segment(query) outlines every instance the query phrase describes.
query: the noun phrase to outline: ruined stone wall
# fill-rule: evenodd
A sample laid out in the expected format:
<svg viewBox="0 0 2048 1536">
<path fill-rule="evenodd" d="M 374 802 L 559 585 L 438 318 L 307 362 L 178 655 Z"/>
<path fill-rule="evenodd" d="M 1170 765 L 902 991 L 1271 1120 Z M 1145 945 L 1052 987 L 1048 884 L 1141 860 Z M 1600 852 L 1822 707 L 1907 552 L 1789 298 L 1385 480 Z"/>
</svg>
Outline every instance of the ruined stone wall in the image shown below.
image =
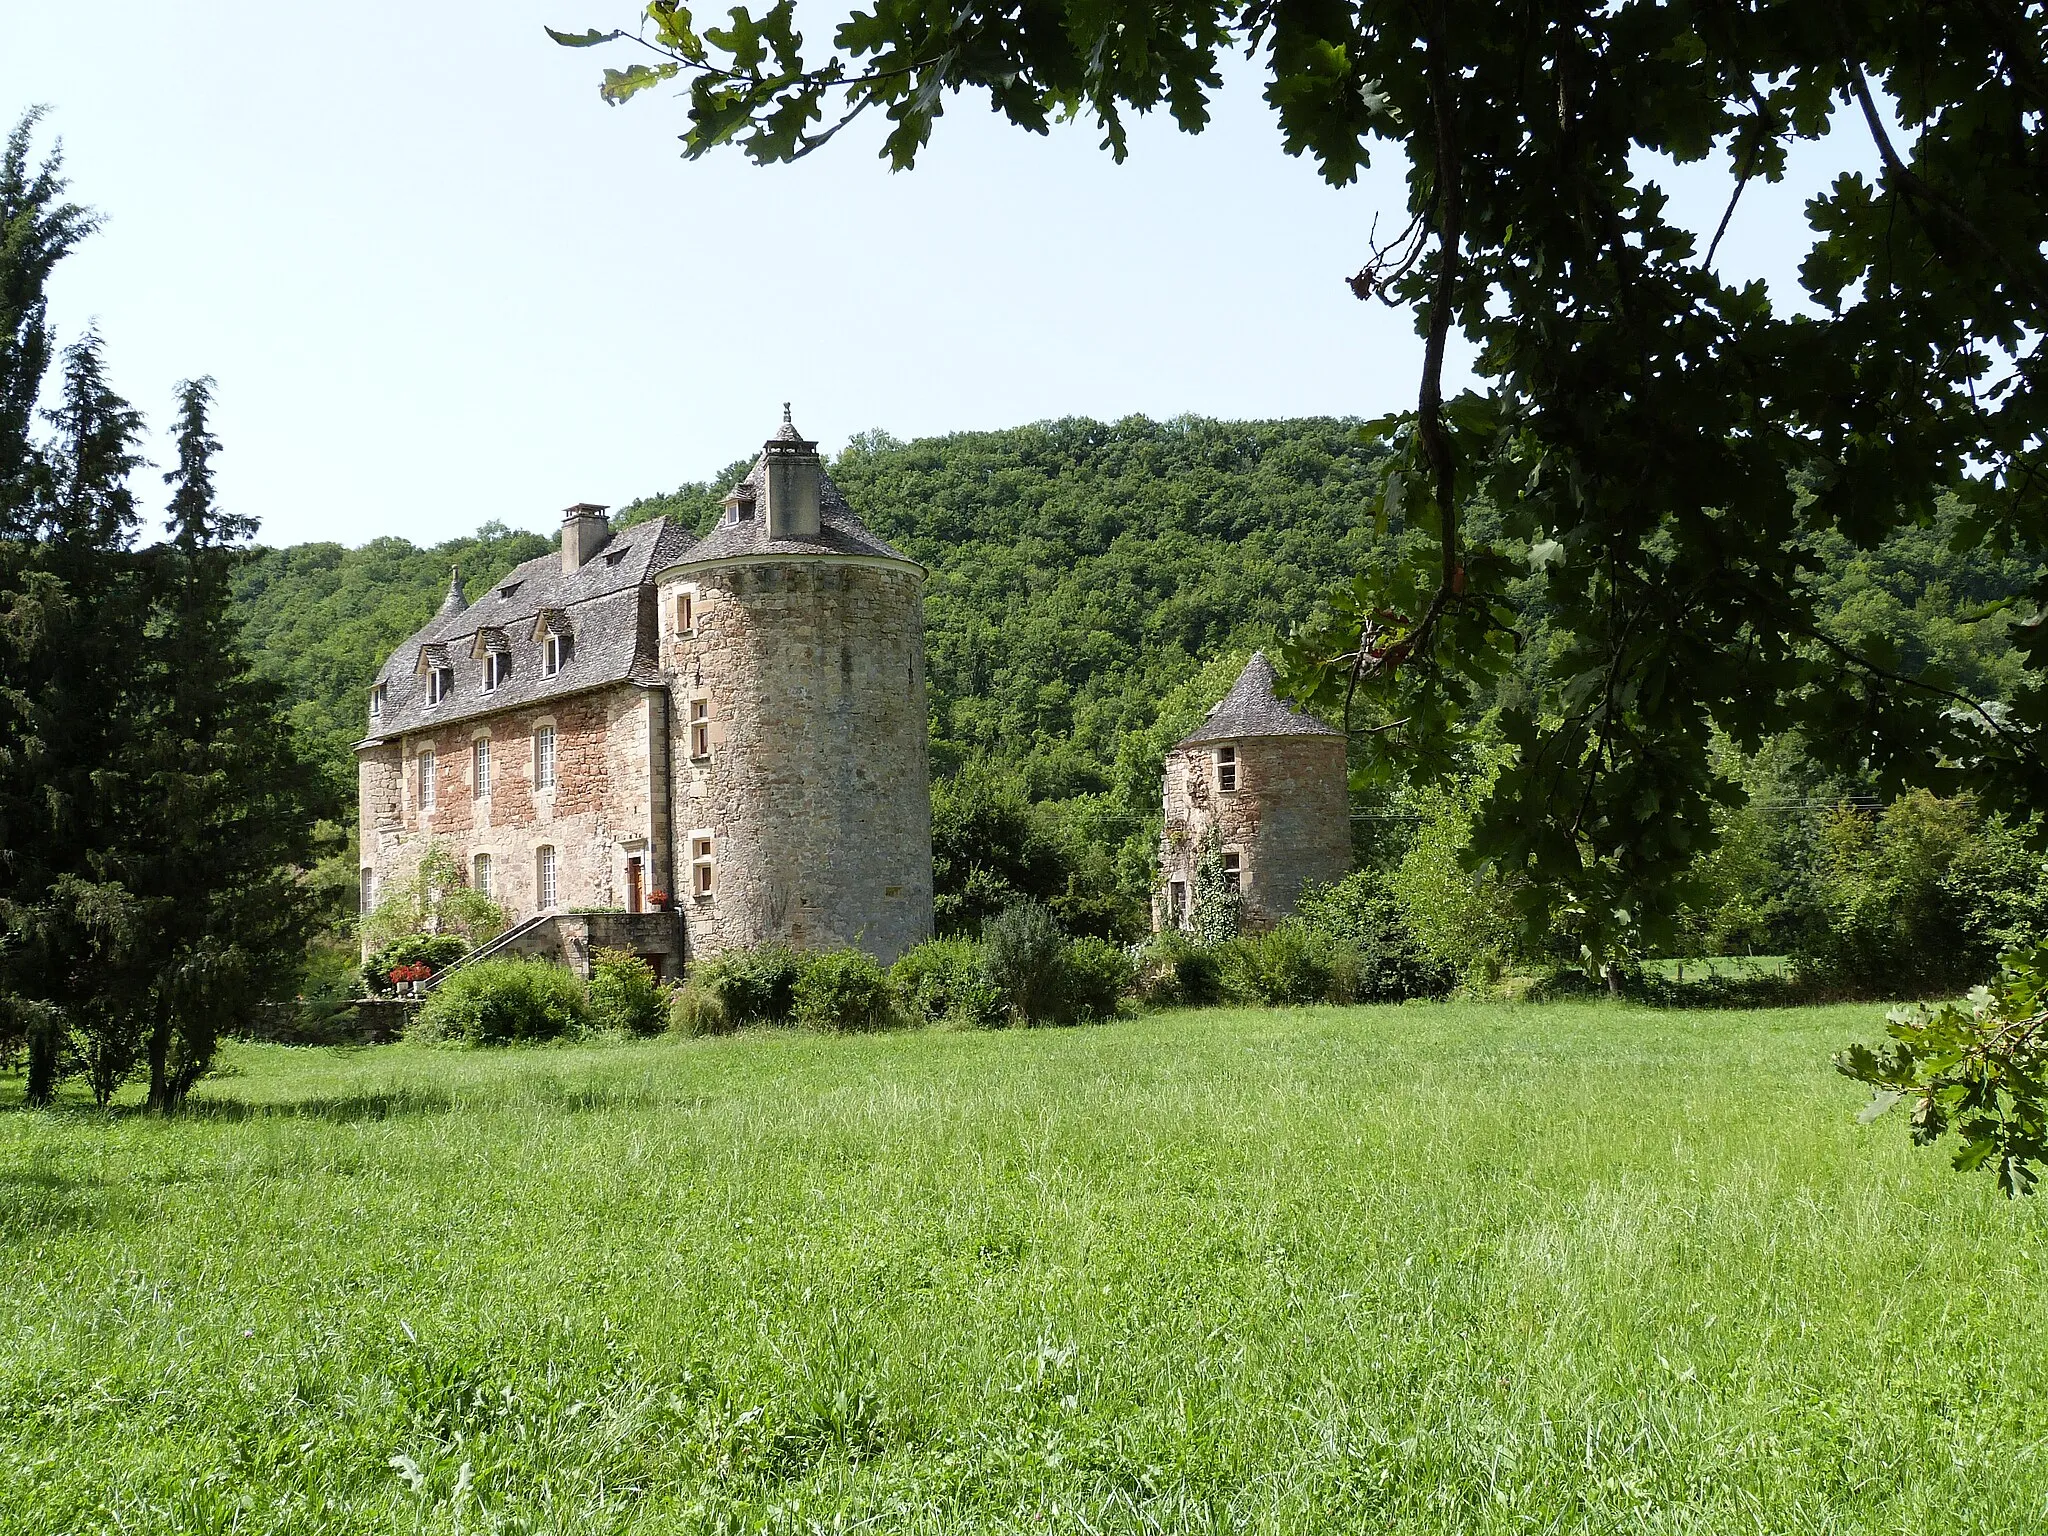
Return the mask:
<svg viewBox="0 0 2048 1536">
<path fill-rule="evenodd" d="M 1175 748 L 1168 754 L 1165 772 L 1159 891 L 1155 900 L 1154 927 L 1165 926 L 1171 881 L 1184 881 L 1191 900 L 1203 840 L 1213 826 L 1223 850 L 1239 852 L 1246 923 L 1253 927 L 1267 927 L 1291 913 L 1305 883 L 1340 880 L 1352 867 L 1345 746 L 1341 736 L 1289 735 Z M 1236 747 L 1239 788 L 1226 793 L 1215 786 L 1214 749 L 1221 744 Z"/>
<path fill-rule="evenodd" d="M 622 685 L 461 722 L 364 750 L 358 757 L 364 863 L 375 869 L 378 892 L 410 874 L 430 840 L 443 840 L 467 874 L 478 852 L 492 855 L 492 895 L 516 922 L 537 911 L 538 851 L 544 845 L 556 849 L 557 907 L 625 905 L 627 857 L 642 858 L 647 892 L 669 883 L 667 838 L 660 836 L 666 767 L 661 744 L 667 706 L 660 691 Z M 545 723 L 555 727 L 554 788 L 535 788 L 534 731 Z M 437 761 L 436 805 L 429 812 L 420 805 L 419 756 L 431 746 Z M 473 743 L 486 736 L 491 744 L 490 794 L 478 796 Z"/>
<path fill-rule="evenodd" d="M 764 558 L 746 563 L 678 568 L 662 584 L 663 664 L 670 677 L 672 804 L 678 885 L 693 956 L 775 940 L 806 948 L 856 945 L 886 962 L 932 934 L 931 841 L 921 575 L 901 566 L 843 558 Z M 713 845 L 713 891 L 703 898 L 692 889 L 692 840 L 705 835 Z M 675 596 L 686 588 L 694 592 L 694 630 L 686 636 L 674 632 Z M 696 756 L 691 706 L 706 707 L 709 752 Z"/>
</svg>

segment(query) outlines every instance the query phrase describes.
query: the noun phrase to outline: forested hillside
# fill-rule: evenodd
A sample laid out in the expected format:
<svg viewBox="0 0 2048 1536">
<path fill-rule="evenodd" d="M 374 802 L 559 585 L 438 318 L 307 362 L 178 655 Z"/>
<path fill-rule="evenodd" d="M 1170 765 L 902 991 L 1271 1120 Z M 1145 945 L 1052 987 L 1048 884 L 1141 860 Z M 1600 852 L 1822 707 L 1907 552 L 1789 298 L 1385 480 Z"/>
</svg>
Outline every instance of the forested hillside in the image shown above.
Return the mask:
<svg viewBox="0 0 2048 1536">
<path fill-rule="evenodd" d="M 992 903 L 1006 890 L 1067 887 L 1071 915 L 1112 900 L 1129 922 L 1149 884 L 1160 751 L 1227 686 L 1251 646 L 1271 642 L 1403 530 L 1374 533 L 1381 488 L 1375 451 L 1359 444 L 1353 424 L 1330 419 L 1253 423 L 1131 418 L 1113 425 L 1078 419 L 904 443 L 877 432 L 858 438 L 830 467 L 846 496 L 876 530 L 932 569 L 926 616 L 940 858 L 981 867 Z M 236 592 L 251 653 L 297 697 L 296 715 L 340 785 L 353 785 L 350 745 L 361 734 L 366 689 L 383 656 L 432 613 L 456 564 L 473 592 L 551 546 L 544 538 L 490 523 L 469 538 L 424 549 L 390 538 L 353 550 L 326 543 L 260 551 L 241 571 Z M 1970 689 L 1997 696 L 2015 675 L 2001 615 L 1972 622 L 1982 607 L 2025 586 L 2024 567 L 1950 554 L 1947 527 L 1935 525 L 1862 552 L 1842 542 L 1814 553 L 1827 572 L 1825 622 L 1847 637 L 1883 636 L 1914 663 L 1937 660 Z M 705 527 L 748 459 L 717 476 L 619 509 L 622 525 L 666 514 Z M 1540 627 L 1526 638 L 1531 655 L 1548 643 Z"/>
</svg>

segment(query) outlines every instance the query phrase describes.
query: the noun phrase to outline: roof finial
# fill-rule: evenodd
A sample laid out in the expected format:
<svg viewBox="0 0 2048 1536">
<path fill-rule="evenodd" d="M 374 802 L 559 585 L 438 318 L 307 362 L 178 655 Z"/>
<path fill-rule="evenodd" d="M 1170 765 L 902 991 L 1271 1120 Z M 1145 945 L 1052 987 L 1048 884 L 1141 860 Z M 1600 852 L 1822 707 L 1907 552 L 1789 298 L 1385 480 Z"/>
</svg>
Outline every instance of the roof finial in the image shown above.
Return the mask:
<svg viewBox="0 0 2048 1536">
<path fill-rule="evenodd" d="M 451 575 L 449 588 L 441 606 L 443 611 L 459 611 L 466 608 L 467 604 L 461 581 L 458 565 L 451 565 Z"/>
<path fill-rule="evenodd" d="M 783 420 L 784 424 L 792 424 L 791 407 L 791 403 L 786 400 L 783 404 Z"/>
</svg>

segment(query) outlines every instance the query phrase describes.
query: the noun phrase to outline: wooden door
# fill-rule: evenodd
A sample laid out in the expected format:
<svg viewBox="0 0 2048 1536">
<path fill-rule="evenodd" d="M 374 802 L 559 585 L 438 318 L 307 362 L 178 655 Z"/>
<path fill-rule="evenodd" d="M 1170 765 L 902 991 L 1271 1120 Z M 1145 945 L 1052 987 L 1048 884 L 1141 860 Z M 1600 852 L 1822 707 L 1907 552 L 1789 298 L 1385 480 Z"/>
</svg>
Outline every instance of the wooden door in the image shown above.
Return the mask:
<svg viewBox="0 0 2048 1536">
<path fill-rule="evenodd" d="M 635 914 L 643 911 L 643 891 L 642 860 L 636 856 L 628 859 L 626 867 L 627 881 L 627 912 Z"/>
</svg>

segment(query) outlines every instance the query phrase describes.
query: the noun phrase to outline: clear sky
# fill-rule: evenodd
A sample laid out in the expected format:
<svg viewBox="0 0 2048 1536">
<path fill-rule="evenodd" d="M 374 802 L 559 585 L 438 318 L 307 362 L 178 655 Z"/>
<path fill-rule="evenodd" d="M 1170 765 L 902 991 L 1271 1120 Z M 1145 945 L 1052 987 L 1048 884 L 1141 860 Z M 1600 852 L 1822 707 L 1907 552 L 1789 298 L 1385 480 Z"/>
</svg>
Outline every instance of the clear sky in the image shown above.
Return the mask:
<svg viewBox="0 0 2048 1536">
<path fill-rule="evenodd" d="M 1409 317 L 1353 300 L 1342 279 L 1359 265 L 1373 219 L 1402 223 L 1400 167 L 1393 159 L 1341 192 L 1283 153 L 1252 74 L 1239 71 L 1198 139 L 1148 121 L 1118 168 L 1080 125 L 1034 139 L 958 99 L 917 171 L 891 175 L 863 131 L 793 167 L 755 168 L 734 154 L 689 164 L 678 155 L 681 103 L 656 91 L 614 110 L 596 96 L 601 55 L 557 48 L 540 28 L 633 25 L 631 0 L 362 0 L 326 7 L 257 0 L 0 0 L 0 113 L 48 105 L 44 145 L 61 136 L 75 197 L 103 212 L 105 228 L 59 271 L 53 306 L 65 337 L 97 320 L 119 385 L 162 427 L 176 379 L 205 372 L 217 378 L 223 500 L 262 521 L 264 542 L 452 537 L 490 519 L 547 531 L 571 501 L 620 502 L 707 475 L 756 448 L 792 399 L 798 425 L 835 452 L 852 433 L 877 427 L 903 438 L 1057 417 L 1374 415 L 1412 402 L 1419 351 Z M 1721 265 L 1789 292 L 1811 179 L 1746 192 Z M 1711 230 L 1726 186 L 1693 170 L 1669 178 L 1681 218 Z"/>
</svg>

